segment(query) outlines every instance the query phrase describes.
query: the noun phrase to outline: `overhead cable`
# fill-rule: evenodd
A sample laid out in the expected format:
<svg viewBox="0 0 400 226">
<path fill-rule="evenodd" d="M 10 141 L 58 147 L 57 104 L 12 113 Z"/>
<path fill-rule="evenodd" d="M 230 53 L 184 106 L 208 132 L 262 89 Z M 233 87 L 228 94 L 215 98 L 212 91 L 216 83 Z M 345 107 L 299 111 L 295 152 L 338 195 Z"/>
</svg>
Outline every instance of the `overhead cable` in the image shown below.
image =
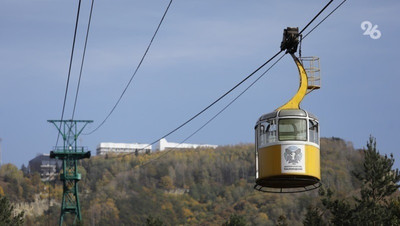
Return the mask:
<svg viewBox="0 0 400 226">
<path fill-rule="evenodd" d="M 334 0 L 330 0 L 320 11 L 316 14 L 312 20 L 310 20 L 310 21 L 299 33 L 299 35 L 302 34 L 303 31 L 307 29 L 309 25 L 311 25 L 316 18 L 330 5 L 333 1 Z"/>
<path fill-rule="evenodd" d="M 210 108 L 226 96 L 242 84 L 256 73 L 271 61 L 280 54 L 283 50 L 281 50 L 274 55 L 274 56 L 269 59 L 255 70 L 251 73 L 245 78 L 229 90 L 218 98 L 213 102 L 203 109 L 198 113 L 174 129 L 167 133 L 163 136 L 156 140 L 151 143 L 150 145 L 152 145 L 158 142 L 159 140 L 164 138 L 170 135 L 178 130 L 199 116 Z"/>
<path fill-rule="evenodd" d="M 160 140 L 168 136 L 184 126 L 185 125 L 197 117 L 201 114 L 219 101 L 239 86 L 245 81 L 257 72 L 263 67 L 271 61 L 283 51 L 281 50 L 272 57 L 266 62 L 249 75 L 230 90 L 220 97 L 197 114 L 176 128 L 165 135 L 159 139 L 156 140 L 144 148 L 142 150 L 156 143 Z M 281 60 L 284 55 L 283 55 L 269 68 L 249 86 L 218 113 L 192 134 L 182 141 L 182 143 L 184 142 L 195 134 L 203 128 L 213 120 L 227 108 L 235 101 L 245 92 L 250 88 L 267 72 L 277 63 Z M 306 25 L 307 26 L 300 31 L 302 32 L 323 12 L 332 1 L 332 0 Z M 346 0 L 345 0 L 337 7 L 327 16 L 319 23 L 315 26 L 314 26 L 312 30 L 305 35 L 306 36 L 309 34 L 318 26 L 328 17 L 342 5 Z M 127 155 L 130 155 L 131 153 L 130 154 L 126 154 L 121 156 L 115 156 L 118 157 L 123 157 Z"/>
<path fill-rule="evenodd" d="M 312 32 L 322 23 L 332 14 L 346 2 L 346 0 L 344 0 L 334 9 L 325 17 L 316 25 L 305 35 L 304 34 L 303 39 L 305 38 Z"/>
<path fill-rule="evenodd" d="M 88 39 L 91 22 L 92 15 L 94 3 L 94 0 L 92 0 L 91 5 L 89 17 L 88 23 L 85 40 L 84 49 L 83 51 L 81 63 L 79 76 L 78 83 L 76 91 L 74 104 L 72 116 L 72 119 L 73 121 L 76 109 L 76 108 L 78 96 L 82 74 L 84 62 L 85 57 L 86 53 Z"/>
<path fill-rule="evenodd" d="M 93 133 L 99 129 L 108 119 L 114 111 L 120 102 L 131 83 L 133 79 L 137 73 L 145 58 L 152 44 L 154 39 L 158 32 L 171 5 L 173 0 L 170 0 L 170 1 L 153 35 L 148 46 L 135 70 L 127 84 L 124 89 L 119 98 L 111 110 L 105 118 L 96 128 L 89 132 L 82 135 L 89 135 Z"/>
<path fill-rule="evenodd" d="M 221 96 L 211 104 L 209 105 L 197 114 L 178 127 L 171 131 L 160 139 L 156 140 L 145 147 L 140 150 L 142 150 L 146 149 L 146 148 L 151 146 L 158 142 L 160 140 L 166 137 L 179 129 L 197 117 L 202 113 L 207 110 L 239 86 L 253 75 L 258 71 L 264 66 L 271 61 L 283 51 L 280 51 L 272 57 L 262 65 L 254 71 L 244 79 L 236 85 L 223 95 Z M 252 86 L 263 76 L 278 62 L 279 62 L 284 55 L 282 55 L 277 61 L 264 72 L 252 83 L 240 94 L 232 101 L 213 117 L 201 127 L 188 137 L 185 139 L 179 144 L 181 144 L 190 138 L 198 132 L 213 120 L 227 108 Z M 127 155 L 131 155 L 133 153 L 129 153 L 124 155 L 118 156 L 116 156 L 116 158 L 123 157 Z"/>
<path fill-rule="evenodd" d="M 222 99 L 227 95 L 238 87 L 244 82 L 251 77 L 257 72 L 271 61 L 280 54 L 283 50 L 281 50 L 254 71 L 244 79 L 228 91 L 213 102 L 198 113 L 177 127 L 166 134 L 160 138 L 152 142 L 150 145 L 152 145 L 158 142 L 159 140 L 164 138 L 170 135 L 178 130 L 193 120 L 206 111 L 211 107 Z M 325 9 L 330 5 L 333 0 L 332 0 L 326 4 L 323 9 L 321 9 L 311 21 L 307 23 L 307 25 L 303 28 L 299 34 L 305 30 Z"/>
<path fill-rule="evenodd" d="M 254 81 L 245 89 L 235 98 L 230 102 L 222 109 L 210 119 L 200 127 L 194 132 L 187 137 L 180 143 L 177 146 L 177 147 L 188 140 L 206 126 L 217 117 L 224 111 L 232 104 L 249 89 L 259 80 L 273 67 L 286 55 L 283 55 L 276 61 L 264 72 Z M 312 30 L 307 33 L 303 38 L 303 39 L 308 35 L 315 30 L 316 26 L 317 27 L 343 4 L 346 0 L 345 0 L 340 4 L 333 10 L 320 22 L 312 28 Z M 156 158 L 148 161 L 140 166 L 142 166 L 146 165 L 160 158 L 165 155 L 169 152 L 174 150 L 174 148 L 165 152 Z M 322 11 L 326 9 L 326 7 L 333 1 L 330 1 L 317 15 L 317 16 L 312 19 L 312 21 L 306 25 L 307 28 L 311 23 L 313 21 L 315 20 L 318 15 L 320 15 Z M 302 32 L 306 29 L 305 28 L 300 31 Z"/>
<path fill-rule="evenodd" d="M 69 83 L 70 79 L 72 65 L 74 52 L 76 37 L 79 19 L 80 10 L 81 4 L 81 0 L 79 0 L 77 13 L 75 27 L 73 40 L 71 53 L 69 67 L 65 92 L 63 104 L 61 117 L 61 121 L 62 121 L 64 117 L 65 108 L 68 94 Z M 56 144 L 57 147 L 59 139 L 60 135 L 60 132 L 58 132 L 58 134 Z M 60 123 L 60 130 L 61 128 L 61 122 Z"/>
<path fill-rule="evenodd" d="M 176 147 L 166 151 L 155 158 L 150 160 L 146 162 L 139 166 L 144 166 L 164 156 L 169 152 L 177 149 L 178 147 L 196 134 L 216 118 L 229 107 L 239 98 L 255 84 L 259 80 L 272 68 L 286 55 L 284 54 L 277 60 L 265 71 L 255 80 L 248 86 L 237 96 L 216 114 L 200 127 L 195 131 L 179 143 Z"/>
</svg>

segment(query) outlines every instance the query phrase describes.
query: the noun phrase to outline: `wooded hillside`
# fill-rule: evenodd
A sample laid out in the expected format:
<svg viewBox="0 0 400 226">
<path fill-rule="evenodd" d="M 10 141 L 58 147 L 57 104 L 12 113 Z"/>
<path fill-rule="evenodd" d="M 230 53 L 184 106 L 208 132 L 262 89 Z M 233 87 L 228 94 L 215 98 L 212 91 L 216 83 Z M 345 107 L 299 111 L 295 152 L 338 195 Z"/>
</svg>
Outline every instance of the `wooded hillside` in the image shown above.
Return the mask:
<svg viewBox="0 0 400 226">
<path fill-rule="evenodd" d="M 231 146 L 223 146 L 216 149 L 204 149 L 180 150 L 135 156 L 131 155 L 122 157 L 112 156 L 95 156 L 88 160 L 82 161 L 79 168 L 83 180 L 79 183 L 80 199 L 83 213 L 84 225 L 145 225 L 151 219 L 169 225 L 221 225 L 229 220 L 232 213 L 243 217 L 249 225 L 276 225 L 280 216 L 284 216 L 288 225 L 301 225 L 308 207 L 319 203 L 318 190 L 294 194 L 271 194 L 254 191 L 254 144 L 240 144 Z M 352 171 L 362 166 L 364 152 L 354 149 L 351 143 L 338 138 L 322 138 L 321 143 L 321 169 L 323 185 L 335 191 L 338 197 L 348 197 L 360 189 L 361 183 L 352 175 Z M 25 175 L 13 165 L 3 165 L 0 171 L 0 186 L 13 203 L 32 202 L 35 198 L 47 200 L 49 196 L 59 202 L 61 198 L 62 187 L 60 182 L 50 184 L 50 193 L 48 183 L 39 182 L 37 174 Z M 40 216 L 29 216 L 28 212 L 25 221 L 27 225 L 45 224 L 56 225 L 59 217 L 59 205 L 54 204 Z"/>
</svg>

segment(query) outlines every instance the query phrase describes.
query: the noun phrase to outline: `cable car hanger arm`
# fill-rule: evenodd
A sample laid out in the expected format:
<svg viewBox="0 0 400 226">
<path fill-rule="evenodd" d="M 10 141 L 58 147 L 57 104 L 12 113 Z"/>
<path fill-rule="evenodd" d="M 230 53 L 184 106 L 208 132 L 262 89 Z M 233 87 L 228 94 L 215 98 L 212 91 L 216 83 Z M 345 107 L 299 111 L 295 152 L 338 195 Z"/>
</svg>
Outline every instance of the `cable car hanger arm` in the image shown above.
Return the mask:
<svg viewBox="0 0 400 226">
<path fill-rule="evenodd" d="M 298 58 L 293 54 L 295 53 L 290 53 L 297 66 L 299 73 L 300 79 L 300 83 L 299 88 L 297 92 L 288 102 L 277 109 L 277 110 L 288 109 L 300 109 L 300 104 L 304 97 L 307 93 L 308 83 L 308 79 L 307 74 L 302 64 Z"/>
</svg>

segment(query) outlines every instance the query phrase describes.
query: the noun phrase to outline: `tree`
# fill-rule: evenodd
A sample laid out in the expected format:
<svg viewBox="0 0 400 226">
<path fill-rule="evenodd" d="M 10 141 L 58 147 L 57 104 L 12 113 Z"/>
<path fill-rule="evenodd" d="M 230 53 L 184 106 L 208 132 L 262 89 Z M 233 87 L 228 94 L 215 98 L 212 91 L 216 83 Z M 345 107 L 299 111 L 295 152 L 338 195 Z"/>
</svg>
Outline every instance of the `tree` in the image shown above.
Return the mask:
<svg viewBox="0 0 400 226">
<path fill-rule="evenodd" d="M 23 179 L 23 174 L 15 165 L 8 163 L 9 164 L 5 164 L 0 167 L 0 177 L 4 177 L 4 181 L 7 182 L 11 182 L 20 183 Z"/>
<path fill-rule="evenodd" d="M 333 199 L 333 193 L 329 188 L 326 192 L 324 189 L 320 189 L 321 200 L 324 207 L 331 213 L 330 222 L 335 225 L 400 225 L 400 218 L 399 214 L 400 206 L 400 198 L 394 198 L 393 194 L 399 190 L 400 174 L 398 169 L 393 170 L 394 159 L 392 154 L 388 157 L 387 155 L 382 156 L 376 148 L 376 139 L 371 136 L 367 144 L 367 150 L 364 149 L 364 163 L 361 171 L 357 172 L 353 172 L 354 176 L 362 182 L 359 197 L 353 197 L 354 204 L 350 204 L 349 200 L 343 199 Z M 309 220 L 313 213 L 309 209 L 305 218 Z"/>
<path fill-rule="evenodd" d="M 14 214 L 14 206 L 12 205 L 11 204 L 6 196 L 0 196 L 0 226 L 12 226 L 23 225 L 24 221 L 24 213 L 23 211 L 18 214 Z"/>
<path fill-rule="evenodd" d="M 287 219 L 285 215 L 280 215 L 277 221 L 277 226 L 288 226 L 289 224 L 287 223 Z"/>
<path fill-rule="evenodd" d="M 307 212 L 304 221 L 303 219 L 303 224 L 307 226 L 316 226 L 323 225 L 323 221 L 321 216 L 321 212 L 318 207 L 313 207 L 309 206 L 311 207 L 307 208 Z"/>
<path fill-rule="evenodd" d="M 246 220 L 243 216 L 235 215 L 237 214 L 233 214 L 231 215 L 229 220 L 222 225 L 225 226 L 246 226 L 247 224 Z"/>
<path fill-rule="evenodd" d="M 22 164 L 21 168 L 21 172 L 22 171 L 24 176 L 27 176 L 29 173 L 29 169 L 24 165 L 26 164 Z"/>
<path fill-rule="evenodd" d="M 166 190 L 170 190 L 174 188 L 173 181 L 169 176 L 162 176 L 160 180 L 158 184 L 159 184 L 159 187 Z"/>
<path fill-rule="evenodd" d="M 367 145 L 367 150 L 364 150 L 365 160 L 363 167 L 363 171 L 354 173 L 355 177 L 363 182 L 360 193 L 361 197 L 356 199 L 356 205 L 354 217 L 357 222 L 360 222 L 368 220 L 372 225 L 381 224 L 389 225 L 393 218 L 393 217 L 397 218 L 396 215 L 391 208 L 391 195 L 399 189 L 400 174 L 398 169 L 392 170 L 394 162 L 393 154 L 390 155 L 389 159 L 387 155 L 383 156 L 380 155 L 376 148 L 376 139 L 371 136 Z"/>
<path fill-rule="evenodd" d="M 150 214 L 146 220 L 146 226 L 162 226 L 164 225 L 162 221 L 157 217 L 158 218 L 153 218 Z"/>
<path fill-rule="evenodd" d="M 322 187 L 319 192 L 322 198 L 322 203 L 325 208 L 329 210 L 332 216 L 330 221 L 334 225 L 352 225 L 353 220 L 352 218 L 354 210 L 351 207 L 347 200 L 338 200 L 340 199 L 333 200 L 332 196 L 334 194 L 333 193 L 329 188 L 326 192 Z"/>
</svg>

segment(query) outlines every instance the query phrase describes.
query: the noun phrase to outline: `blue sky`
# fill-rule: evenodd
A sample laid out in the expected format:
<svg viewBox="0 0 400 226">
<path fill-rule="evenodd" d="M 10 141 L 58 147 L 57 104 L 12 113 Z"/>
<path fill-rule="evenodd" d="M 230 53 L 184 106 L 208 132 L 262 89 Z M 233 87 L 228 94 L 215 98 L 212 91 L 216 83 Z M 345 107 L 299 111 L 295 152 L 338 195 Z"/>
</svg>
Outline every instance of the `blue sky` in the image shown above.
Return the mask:
<svg viewBox="0 0 400 226">
<path fill-rule="evenodd" d="M 240 81 L 279 50 L 283 29 L 288 26 L 297 26 L 301 29 L 328 1 L 243 1 L 175 0 L 143 64 L 119 106 L 103 127 L 91 135 L 80 137 L 80 144 L 88 147 L 94 152 L 99 142 L 128 142 L 149 143 L 162 136 L 201 110 Z M 397 142 L 400 136 L 398 114 L 400 110 L 400 73 L 397 40 L 400 34 L 399 15 L 400 1 L 348 1 L 303 41 L 303 56 L 320 56 L 322 76 L 322 89 L 307 95 L 301 106 L 320 118 L 322 137 L 340 137 L 353 143 L 356 148 L 364 147 L 370 134 L 377 138 L 378 148 L 382 153 L 393 153 L 397 160 L 396 167 L 400 167 L 400 155 Z M 0 132 L 3 163 L 11 162 L 19 167 L 40 153 L 48 153 L 55 144 L 57 136 L 56 130 L 47 120 L 60 118 L 68 69 L 77 5 L 78 1 L 22 0 L 1 0 L 0 12 Z M 112 1 L 96 0 L 75 119 L 95 120 L 88 129 L 94 129 L 106 116 L 118 98 L 140 59 L 169 1 L 164 0 L 138 1 Z M 290 56 L 285 56 L 272 70 L 221 115 L 187 142 L 223 145 L 254 142 L 254 125 L 259 116 L 272 111 L 287 101 L 297 91 L 298 81 L 297 70 Z M 83 1 L 82 10 L 65 118 L 71 117 L 90 2 Z M 244 89 L 248 82 L 209 111 L 166 139 L 175 142 L 180 142 L 204 123 Z M 378 40 L 364 35 L 360 25 L 367 20 L 378 27 L 382 34 Z M 341 2 L 334 1 L 325 14 Z"/>
</svg>

